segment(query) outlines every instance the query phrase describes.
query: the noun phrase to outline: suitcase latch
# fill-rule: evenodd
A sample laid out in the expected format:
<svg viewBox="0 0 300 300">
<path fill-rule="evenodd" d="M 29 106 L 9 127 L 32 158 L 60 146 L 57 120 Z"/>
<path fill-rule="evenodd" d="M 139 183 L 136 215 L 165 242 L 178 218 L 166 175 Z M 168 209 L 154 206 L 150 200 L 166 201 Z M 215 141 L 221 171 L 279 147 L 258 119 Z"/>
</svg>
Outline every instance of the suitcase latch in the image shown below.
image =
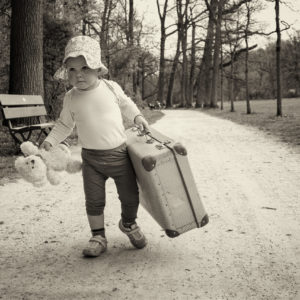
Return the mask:
<svg viewBox="0 0 300 300">
<path fill-rule="evenodd" d="M 162 144 L 159 144 L 155 145 L 156 148 L 160 150 L 165 148 L 165 145 L 161 143 Z"/>
<path fill-rule="evenodd" d="M 145 134 L 146 138 L 146 142 L 147 144 L 151 144 L 154 143 L 154 139 L 150 137 L 149 137 L 146 135 Z"/>
</svg>

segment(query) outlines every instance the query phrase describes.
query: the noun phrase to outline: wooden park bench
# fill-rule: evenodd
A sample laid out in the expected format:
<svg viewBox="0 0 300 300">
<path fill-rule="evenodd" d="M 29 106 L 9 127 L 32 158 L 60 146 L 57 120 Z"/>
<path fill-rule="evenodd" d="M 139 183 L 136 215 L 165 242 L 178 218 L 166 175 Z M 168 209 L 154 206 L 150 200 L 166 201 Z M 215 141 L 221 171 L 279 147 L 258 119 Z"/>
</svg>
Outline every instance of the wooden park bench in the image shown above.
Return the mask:
<svg viewBox="0 0 300 300">
<path fill-rule="evenodd" d="M 43 135 L 47 136 L 51 129 L 54 125 L 54 123 L 45 121 L 47 117 L 46 109 L 42 97 L 37 95 L 26 95 L 4 94 L 0 94 L 0 106 L 2 113 L 3 125 L 7 126 L 11 135 L 18 147 L 22 142 L 30 140 L 33 132 L 37 132 L 37 135 L 34 136 L 34 141 L 37 145 L 40 139 Z"/>
</svg>

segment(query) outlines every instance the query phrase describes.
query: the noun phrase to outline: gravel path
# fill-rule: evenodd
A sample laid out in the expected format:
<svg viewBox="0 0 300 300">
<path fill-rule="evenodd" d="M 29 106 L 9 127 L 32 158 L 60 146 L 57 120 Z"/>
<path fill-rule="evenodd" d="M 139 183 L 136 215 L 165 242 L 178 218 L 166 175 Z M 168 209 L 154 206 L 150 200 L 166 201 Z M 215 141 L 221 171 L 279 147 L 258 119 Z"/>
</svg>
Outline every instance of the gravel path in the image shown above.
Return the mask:
<svg viewBox="0 0 300 300">
<path fill-rule="evenodd" d="M 152 126 L 185 145 L 187 149 L 191 166 L 202 198 L 210 218 L 209 224 L 201 229 L 195 229 L 174 239 L 169 239 L 143 208 L 140 209 L 138 222 L 148 237 L 149 245 L 144 250 L 135 250 L 117 227 L 120 213 L 120 207 L 113 182 L 108 180 L 106 218 L 109 251 L 95 259 L 84 259 L 80 253 L 90 235 L 85 213 L 81 174 L 66 175 L 61 185 L 54 187 L 35 188 L 21 180 L 0 187 L 0 299 L 173 299 L 251 299 L 255 300 L 262 299 L 299 299 L 300 265 L 299 209 L 300 205 L 300 155 L 255 129 L 239 125 L 192 110 L 164 111 L 165 117 Z M 79 155 L 79 148 L 73 148 L 74 155 Z"/>
</svg>

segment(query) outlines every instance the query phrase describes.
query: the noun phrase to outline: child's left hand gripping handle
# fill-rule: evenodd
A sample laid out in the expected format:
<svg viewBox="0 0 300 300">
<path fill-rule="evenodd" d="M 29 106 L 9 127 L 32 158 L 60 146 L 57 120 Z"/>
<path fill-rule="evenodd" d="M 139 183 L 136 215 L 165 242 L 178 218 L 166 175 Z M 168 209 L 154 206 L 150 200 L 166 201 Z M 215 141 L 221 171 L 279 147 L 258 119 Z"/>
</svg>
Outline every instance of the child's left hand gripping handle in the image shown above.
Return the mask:
<svg viewBox="0 0 300 300">
<path fill-rule="evenodd" d="M 150 133 L 149 125 L 147 121 L 146 120 L 143 115 L 140 114 L 138 115 L 134 118 L 134 123 L 138 126 L 140 131 L 143 133 L 147 134 Z"/>
<path fill-rule="evenodd" d="M 41 144 L 40 149 L 46 149 L 44 150 L 48 151 L 52 148 L 52 144 L 47 141 L 45 141 Z"/>
</svg>

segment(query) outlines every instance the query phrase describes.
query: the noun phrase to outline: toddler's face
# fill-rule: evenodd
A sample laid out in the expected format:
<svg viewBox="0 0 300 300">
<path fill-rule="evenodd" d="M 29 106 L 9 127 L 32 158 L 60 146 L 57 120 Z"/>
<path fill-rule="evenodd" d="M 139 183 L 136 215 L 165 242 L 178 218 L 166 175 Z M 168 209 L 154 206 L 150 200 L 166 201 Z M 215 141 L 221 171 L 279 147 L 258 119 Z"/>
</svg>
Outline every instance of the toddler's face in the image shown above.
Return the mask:
<svg viewBox="0 0 300 300">
<path fill-rule="evenodd" d="M 68 73 L 68 75 L 69 83 L 77 88 L 81 90 L 89 90 L 95 88 L 97 84 L 98 74 L 97 69 L 90 69 L 87 65 L 84 57 L 83 56 L 79 56 L 77 57 L 72 57 L 68 58 L 66 62 L 66 66 Z"/>
</svg>

